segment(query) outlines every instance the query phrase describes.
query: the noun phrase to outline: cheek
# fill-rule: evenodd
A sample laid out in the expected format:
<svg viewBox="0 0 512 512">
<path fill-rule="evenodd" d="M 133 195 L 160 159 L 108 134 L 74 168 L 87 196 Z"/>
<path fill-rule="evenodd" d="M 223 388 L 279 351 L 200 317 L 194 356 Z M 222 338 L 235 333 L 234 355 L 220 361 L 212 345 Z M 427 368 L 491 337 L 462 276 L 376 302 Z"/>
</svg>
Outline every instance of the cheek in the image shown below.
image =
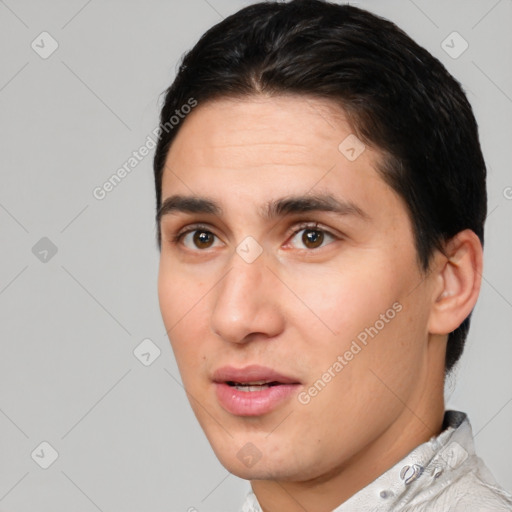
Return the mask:
<svg viewBox="0 0 512 512">
<path fill-rule="evenodd" d="M 186 269 L 178 263 L 176 259 L 165 254 L 163 250 L 160 260 L 158 278 L 158 295 L 161 313 L 167 329 L 172 329 L 171 333 L 175 331 L 179 326 L 193 317 L 198 314 L 198 310 L 201 306 L 202 300 L 208 292 L 210 285 L 193 269 Z"/>
<path fill-rule="evenodd" d="M 417 302 L 409 297 L 394 300 L 396 295 L 391 292 L 383 293 L 376 299 L 355 298 L 351 307 L 344 307 L 340 301 L 337 315 L 326 316 L 341 332 L 336 336 L 321 336 L 311 328 L 307 334 L 310 371 L 308 377 L 310 388 L 305 390 L 311 397 L 311 414 L 325 416 L 325 425 L 329 425 L 333 418 L 337 418 L 334 424 L 341 425 L 349 431 L 353 428 L 354 418 L 366 418 L 369 426 L 373 421 L 372 417 L 380 413 L 384 423 L 398 413 L 403 406 L 402 401 L 407 401 L 410 392 L 426 358 L 426 316 Z M 373 292 L 367 287 L 367 292 L 370 296 Z M 351 295 L 344 295 L 345 300 Z"/>
<path fill-rule="evenodd" d="M 312 269 L 302 273 L 300 279 L 287 277 L 290 287 L 300 299 L 289 302 L 290 306 L 285 313 L 299 332 L 304 344 L 304 350 L 307 354 L 307 364 L 313 371 L 310 378 L 318 378 L 337 361 L 338 356 L 344 356 L 347 366 L 351 368 L 350 372 L 343 370 L 348 380 L 345 384 L 358 380 L 376 379 L 367 368 L 377 368 L 392 378 L 395 371 L 403 371 L 410 375 L 410 367 L 417 365 L 422 356 L 423 344 L 410 345 L 412 340 L 420 341 L 426 334 L 427 316 L 421 300 L 421 290 L 411 293 L 412 283 L 417 284 L 419 279 L 411 265 L 402 270 L 389 259 L 386 263 L 380 254 L 376 261 L 365 260 L 345 266 L 346 270 L 322 269 L 316 272 Z"/>
<path fill-rule="evenodd" d="M 195 371 L 203 356 L 202 343 L 206 338 L 204 334 L 204 319 L 207 314 L 204 310 L 206 302 L 201 300 L 207 292 L 207 287 L 202 285 L 200 281 L 194 280 L 178 271 L 176 265 L 172 266 L 161 262 L 158 277 L 158 295 L 161 314 L 180 372 L 184 372 L 183 378 L 185 379 L 188 373 Z"/>
<path fill-rule="evenodd" d="M 292 300 L 287 314 L 294 318 L 308 333 L 315 333 L 319 341 L 333 337 L 347 342 L 376 323 L 381 327 L 380 315 L 388 313 L 385 319 L 397 316 L 392 304 L 399 300 L 401 286 L 396 281 L 389 279 L 390 272 L 383 273 L 370 261 L 358 265 L 344 264 L 342 269 L 339 263 L 334 267 L 310 269 L 287 276 L 286 280 L 299 300 Z"/>
</svg>

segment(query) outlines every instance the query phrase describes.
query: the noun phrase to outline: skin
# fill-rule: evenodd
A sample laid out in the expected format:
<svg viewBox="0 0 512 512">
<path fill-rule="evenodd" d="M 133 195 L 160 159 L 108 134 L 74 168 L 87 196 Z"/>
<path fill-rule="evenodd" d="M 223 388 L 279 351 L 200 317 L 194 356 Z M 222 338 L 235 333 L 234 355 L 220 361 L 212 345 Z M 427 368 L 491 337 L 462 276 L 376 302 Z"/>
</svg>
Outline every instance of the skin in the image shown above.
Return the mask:
<svg viewBox="0 0 512 512">
<path fill-rule="evenodd" d="M 440 432 L 444 413 L 443 386 L 447 334 L 457 327 L 473 308 L 480 287 L 481 247 L 475 234 L 466 229 L 447 243 L 445 253 L 435 252 L 428 274 L 419 267 L 411 224 L 405 204 L 374 169 L 382 155 L 369 145 L 355 161 L 349 161 L 337 147 L 353 131 L 338 108 L 321 99 L 292 96 L 255 96 L 242 99 L 223 99 L 198 105 L 186 118 L 169 151 L 163 176 L 162 199 L 174 194 L 207 196 L 221 203 L 224 215 L 172 213 L 161 218 L 162 240 L 158 285 L 161 312 L 193 411 L 221 463 L 233 474 L 250 481 L 264 512 L 294 511 L 325 512 L 334 509 L 418 446 Z M 214 370 L 227 364 L 237 367 L 260 363 L 302 382 L 296 394 L 269 413 L 254 417 L 235 416 L 220 407 L 211 379 Z M 287 195 L 326 192 L 352 202 L 366 213 L 366 218 L 329 212 L 307 212 L 266 221 L 257 212 L 266 201 Z M 402 308 L 307 405 L 299 402 L 298 393 L 307 391 L 350 346 L 353 340 L 398 301 Z M 173 235 L 199 221 L 212 233 L 210 247 L 194 244 L 193 232 L 173 243 Z M 263 253 L 250 264 L 240 257 L 235 248 L 249 235 L 262 247 Z M 309 245 L 300 223 L 318 222 L 324 234 L 324 241 Z M 249 468 L 236 455 L 250 441 L 262 456 Z"/>
</svg>

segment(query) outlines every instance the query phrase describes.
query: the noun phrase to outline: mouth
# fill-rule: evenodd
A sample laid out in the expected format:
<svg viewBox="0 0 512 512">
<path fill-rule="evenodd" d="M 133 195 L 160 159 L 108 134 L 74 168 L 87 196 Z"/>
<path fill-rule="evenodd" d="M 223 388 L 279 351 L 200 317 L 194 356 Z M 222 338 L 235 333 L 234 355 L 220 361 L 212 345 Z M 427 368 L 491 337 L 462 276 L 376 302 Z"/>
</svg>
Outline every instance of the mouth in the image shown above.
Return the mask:
<svg viewBox="0 0 512 512">
<path fill-rule="evenodd" d="M 297 379 L 282 374 L 271 368 L 255 365 L 251 365 L 243 368 L 223 367 L 215 371 L 213 375 L 213 381 L 219 403 L 227 412 L 237 416 L 258 416 L 266 414 L 283 405 L 297 390 L 302 383 Z"/>
</svg>

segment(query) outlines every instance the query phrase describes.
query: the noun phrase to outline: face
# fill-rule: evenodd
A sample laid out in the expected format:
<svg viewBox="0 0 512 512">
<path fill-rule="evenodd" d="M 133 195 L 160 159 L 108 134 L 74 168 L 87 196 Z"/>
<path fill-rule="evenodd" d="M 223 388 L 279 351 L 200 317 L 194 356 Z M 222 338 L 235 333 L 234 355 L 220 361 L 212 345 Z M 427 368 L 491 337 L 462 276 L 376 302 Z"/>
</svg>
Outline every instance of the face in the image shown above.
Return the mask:
<svg viewBox="0 0 512 512">
<path fill-rule="evenodd" d="M 162 242 L 158 286 L 161 311 L 183 381 L 195 414 L 221 463 L 231 472 L 245 479 L 276 479 L 301 481 L 329 474 L 375 444 L 415 406 L 427 377 L 427 349 L 430 284 L 418 267 L 411 225 L 404 203 L 374 169 L 380 156 L 373 148 L 360 146 L 339 109 L 319 99 L 290 96 L 218 100 L 199 105 L 186 119 L 168 153 L 162 184 L 162 202 L 168 199 L 161 218 Z M 208 201 L 179 201 L 172 195 Z"/>
</svg>

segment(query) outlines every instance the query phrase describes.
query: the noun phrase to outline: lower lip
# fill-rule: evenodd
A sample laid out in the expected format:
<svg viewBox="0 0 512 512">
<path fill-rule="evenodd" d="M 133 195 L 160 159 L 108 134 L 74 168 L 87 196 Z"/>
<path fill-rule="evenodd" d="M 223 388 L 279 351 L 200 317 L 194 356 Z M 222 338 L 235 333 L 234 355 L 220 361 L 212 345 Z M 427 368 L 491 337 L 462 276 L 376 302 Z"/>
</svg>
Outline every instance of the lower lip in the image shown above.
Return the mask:
<svg viewBox="0 0 512 512">
<path fill-rule="evenodd" d="M 246 416 L 259 416 L 270 412 L 275 409 L 297 391 L 299 384 L 286 384 L 271 386 L 260 391 L 241 391 L 225 383 L 215 383 L 217 397 L 222 407 L 227 411 L 235 415 Z"/>
</svg>

